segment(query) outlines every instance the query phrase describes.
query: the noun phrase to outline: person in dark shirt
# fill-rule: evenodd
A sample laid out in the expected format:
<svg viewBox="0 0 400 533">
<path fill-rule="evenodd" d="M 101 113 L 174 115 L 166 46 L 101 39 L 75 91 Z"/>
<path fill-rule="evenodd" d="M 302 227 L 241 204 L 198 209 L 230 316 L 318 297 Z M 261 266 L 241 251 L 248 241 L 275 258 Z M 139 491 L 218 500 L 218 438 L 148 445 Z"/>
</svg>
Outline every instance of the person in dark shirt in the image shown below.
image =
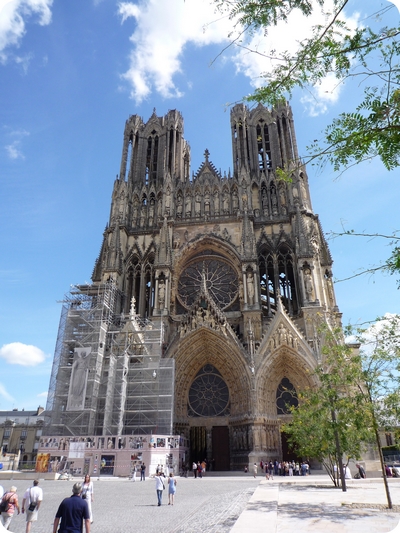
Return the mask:
<svg viewBox="0 0 400 533">
<path fill-rule="evenodd" d="M 360 478 L 365 479 L 366 477 L 366 473 L 364 467 L 358 463 L 357 462 L 356 467 L 357 467 L 359 472 Z"/>
<path fill-rule="evenodd" d="M 58 533 L 82 533 L 82 524 L 84 520 L 86 533 L 90 533 L 90 516 L 87 502 L 81 498 L 82 487 L 82 483 L 74 483 L 72 490 L 72 496 L 63 500 L 58 509 L 54 522 L 53 533 L 57 533 L 57 529 L 60 523 L 60 528 Z"/>
</svg>

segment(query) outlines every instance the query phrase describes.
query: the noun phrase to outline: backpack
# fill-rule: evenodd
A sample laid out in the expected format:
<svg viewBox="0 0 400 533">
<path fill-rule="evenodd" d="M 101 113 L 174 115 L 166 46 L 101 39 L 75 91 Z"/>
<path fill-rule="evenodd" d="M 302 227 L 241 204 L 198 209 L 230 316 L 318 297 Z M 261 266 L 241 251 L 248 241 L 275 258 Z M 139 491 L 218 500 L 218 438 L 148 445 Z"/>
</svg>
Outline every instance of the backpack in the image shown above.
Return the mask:
<svg viewBox="0 0 400 533">
<path fill-rule="evenodd" d="M 10 496 L 7 500 L 6 498 L 7 492 L 3 497 L 0 504 L 0 513 L 5 513 L 8 511 L 9 507 L 9 502 L 12 496 Z"/>
</svg>

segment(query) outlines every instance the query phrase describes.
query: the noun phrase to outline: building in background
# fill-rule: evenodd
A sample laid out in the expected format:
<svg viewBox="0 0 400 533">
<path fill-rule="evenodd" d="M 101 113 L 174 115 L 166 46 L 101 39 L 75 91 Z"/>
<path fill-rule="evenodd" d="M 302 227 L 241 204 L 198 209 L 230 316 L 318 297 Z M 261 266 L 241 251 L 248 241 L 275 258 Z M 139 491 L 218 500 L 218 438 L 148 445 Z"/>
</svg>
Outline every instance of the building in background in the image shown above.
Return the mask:
<svg viewBox="0 0 400 533">
<path fill-rule="evenodd" d="M 185 140 L 183 117 L 175 109 L 160 117 L 154 113 L 146 123 L 137 115 L 130 116 L 125 125 L 121 166 L 113 188 L 110 215 L 90 284 L 75 286 L 64 300 L 49 390 L 47 410 L 49 415 L 45 432 L 48 437 L 82 438 L 163 435 L 181 437 L 190 443 L 190 453 L 180 460 L 205 460 L 217 470 L 241 469 L 250 462 L 268 458 L 290 458 L 285 437 L 279 428 L 289 414 L 288 406 L 297 404 L 297 391 L 314 384 L 313 371 L 321 360 L 319 326 L 323 321 L 332 326 L 340 325 L 341 316 L 336 303 L 332 279 L 332 259 L 318 219 L 312 208 L 306 169 L 299 164 L 291 107 L 285 104 L 271 111 L 261 105 L 251 110 L 240 103 L 231 110 L 233 171 L 221 173 L 212 162 L 209 150 L 205 150 L 203 163 L 194 175 L 190 170 L 190 147 Z M 280 178 L 279 168 L 289 173 L 290 180 Z"/>
<path fill-rule="evenodd" d="M 3 465 L 3 469 L 30 469 L 34 467 L 39 446 L 40 439 L 43 429 L 45 414 L 43 407 L 39 406 L 37 410 L 33 411 L 28 411 L 15 409 L 11 411 L 0 411 L 0 432 L 1 452 L 0 461 Z"/>
</svg>

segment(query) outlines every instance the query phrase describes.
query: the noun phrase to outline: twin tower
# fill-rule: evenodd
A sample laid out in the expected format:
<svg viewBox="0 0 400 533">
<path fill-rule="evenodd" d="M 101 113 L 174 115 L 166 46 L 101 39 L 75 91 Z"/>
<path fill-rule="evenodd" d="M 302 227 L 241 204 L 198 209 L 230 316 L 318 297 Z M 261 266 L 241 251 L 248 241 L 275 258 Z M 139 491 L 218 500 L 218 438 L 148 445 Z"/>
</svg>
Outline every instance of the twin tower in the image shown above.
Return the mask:
<svg viewBox="0 0 400 533">
<path fill-rule="evenodd" d="M 317 215 L 313 212 L 306 170 L 299 159 L 291 109 L 287 104 L 271 110 L 259 105 L 250 111 L 245 105 L 236 105 L 231 112 L 233 171 L 221 175 L 205 150 L 203 163 L 194 175 L 190 169 L 190 148 L 185 139 L 182 115 L 174 109 L 161 118 L 154 113 L 146 123 L 137 115 L 130 116 L 125 125 L 120 173 L 113 186 L 110 216 L 92 275 L 92 285 L 77 285 L 65 299 L 50 387 L 48 408 L 53 412 L 49 435 L 122 435 L 160 433 L 181 435 L 190 441 L 190 460 L 209 459 L 217 470 L 238 469 L 252 460 L 289 458 L 285 436 L 280 433 L 280 424 L 287 419 L 289 405 L 297 405 L 297 391 L 313 384 L 312 371 L 321 360 L 319 324 L 340 325 L 332 280 L 332 260 Z"/>
</svg>

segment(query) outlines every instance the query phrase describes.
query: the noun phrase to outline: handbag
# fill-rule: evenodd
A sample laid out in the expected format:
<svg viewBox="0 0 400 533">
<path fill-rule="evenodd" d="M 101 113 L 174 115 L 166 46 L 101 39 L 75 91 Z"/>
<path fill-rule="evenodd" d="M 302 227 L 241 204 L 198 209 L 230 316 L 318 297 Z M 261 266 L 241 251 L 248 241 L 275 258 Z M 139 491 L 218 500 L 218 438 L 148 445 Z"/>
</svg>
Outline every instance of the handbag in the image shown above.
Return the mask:
<svg viewBox="0 0 400 533">
<path fill-rule="evenodd" d="M 29 511 L 32 512 L 36 509 L 36 502 L 32 502 L 31 493 L 31 489 L 29 490 L 30 500 L 31 502 L 28 508 Z"/>
</svg>

